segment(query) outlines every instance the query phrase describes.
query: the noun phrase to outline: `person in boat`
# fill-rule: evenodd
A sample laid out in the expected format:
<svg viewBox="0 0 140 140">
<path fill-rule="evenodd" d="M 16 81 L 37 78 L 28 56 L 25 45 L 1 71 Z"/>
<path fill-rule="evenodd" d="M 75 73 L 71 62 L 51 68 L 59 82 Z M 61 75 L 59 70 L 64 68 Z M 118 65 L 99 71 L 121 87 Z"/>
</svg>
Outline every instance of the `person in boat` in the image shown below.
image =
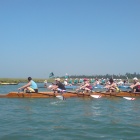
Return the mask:
<svg viewBox="0 0 140 140">
<path fill-rule="evenodd" d="M 121 80 L 123 79 L 119 79 L 119 83 L 118 81 L 117 85 L 123 85 L 125 83 Z"/>
<path fill-rule="evenodd" d="M 74 80 L 74 84 L 77 85 L 78 83 L 78 78 L 77 78 Z"/>
<path fill-rule="evenodd" d="M 66 86 L 68 85 L 67 79 L 65 79 L 63 84 Z"/>
<path fill-rule="evenodd" d="M 44 87 L 47 88 L 47 80 L 45 80 L 44 83 Z"/>
<path fill-rule="evenodd" d="M 17 89 L 19 90 L 23 90 L 25 92 L 23 93 L 29 92 L 33 92 L 38 93 L 38 87 L 36 83 L 36 82 L 33 81 L 31 77 L 28 77 L 28 83 L 25 85 Z"/>
<path fill-rule="evenodd" d="M 55 93 L 55 91 L 60 92 L 62 93 L 66 91 L 65 86 L 60 82 L 60 78 L 56 78 L 55 81 L 56 81 L 56 85 L 54 85 L 52 89 Z"/>
<path fill-rule="evenodd" d="M 100 84 L 100 82 L 98 78 L 96 78 L 94 84 L 92 85 L 97 86 L 101 85 Z"/>
<path fill-rule="evenodd" d="M 92 87 L 90 83 L 90 80 L 86 78 L 84 78 L 84 84 L 81 85 L 79 89 L 76 90 L 77 93 L 79 90 L 83 90 L 88 92 L 92 91 Z"/>
<path fill-rule="evenodd" d="M 134 80 L 132 81 L 134 81 L 132 85 L 129 87 L 131 88 L 133 92 L 140 92 L 140 83 L 136 77 L 132 79 Z"/>
<path fill-rule="evenodd" d="M 68 84 L 69 82 L 69 86 L 72 86 L 73 83 L 72 78 L 70 78 Z"/>
<path fill-rule="evenodd" d="M 105 88 L 110 92 L 115 92 L 115 91 L 119 92 L 120 91 L 118 87 L 117 86 L 117 85 L 111 77 L 109 80 L 109 83 L 111 84 L 106 85 Z"/>
<path fill-rule="evenodd" d="M 83 79 L 81 77 L 79 80 L 80 85 L 82 82 L 83 84 Z"/>
</svg>

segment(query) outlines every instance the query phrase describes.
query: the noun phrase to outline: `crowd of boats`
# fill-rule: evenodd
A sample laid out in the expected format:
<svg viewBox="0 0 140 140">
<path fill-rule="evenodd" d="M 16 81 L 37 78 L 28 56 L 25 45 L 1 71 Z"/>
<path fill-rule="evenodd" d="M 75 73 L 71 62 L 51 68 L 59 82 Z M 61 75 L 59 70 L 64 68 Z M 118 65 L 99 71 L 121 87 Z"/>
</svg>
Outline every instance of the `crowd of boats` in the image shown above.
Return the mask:
<svg viewBox="0 0 140 140">
<path fill-rule="evenodd" d="M 63 79 L 63 80 L 59 78 L 56 78 L 54 82 L 55 83 L 50 84 L 52 85 L 48 85 L 47 80 L 44 81 L 44 87 L 48 87 L 48 89 L 52 89 L 56 83 L 55 82 L 58 80 L 59 80 L 59 83 L 61 81 L 63 85 L 64 85 L 66 89 L 73 89 L 73 90 L 78 88 L 81 87 L 79 88 L 84 89 L 86 86 L 86 90 L 100 89 L 104 89 L 109 88 L 109 87 L 111 84 L 113 88 L 114 87 L 118 89 L 119 88 L 123 88 L 128 89 L 130 88 L 130 84 L 128 80 L 116 79 L 111 79 L 113 78 L 108 79 L 107 77 L 107 79 L 101 78 L 103 79 L 93 78 L 89 78 L 91 79 L 85 78 L 79 78 L 81 79 L 75 78 L 74 80 L 71 78 L 67 79 Z"/>
</svg>

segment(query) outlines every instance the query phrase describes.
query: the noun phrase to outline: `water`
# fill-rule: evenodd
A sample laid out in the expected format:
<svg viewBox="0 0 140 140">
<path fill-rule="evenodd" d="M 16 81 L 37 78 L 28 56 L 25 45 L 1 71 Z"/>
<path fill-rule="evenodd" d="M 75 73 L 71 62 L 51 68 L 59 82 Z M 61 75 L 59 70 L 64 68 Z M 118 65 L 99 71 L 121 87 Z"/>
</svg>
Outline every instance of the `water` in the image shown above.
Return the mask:
<svg viewBox="0 0 140 140">
<path fill-rule="evenodd" d="M 64 101 L 62 101 L 56 98 L 46 98 L 42 99 L 26 98 L 0 98 L 0 126 L 0 140 L 62 140 L 105 140 L 140 140 L 140 133 L 139 135 L 140 128 L 140 99 L 138 98 L 133 101 L 129 101 L 122 98 L 102 98 L 98 99 L 88 98 L 70 98 Z M 18 85 L 8 86 L 0 86 L 0 90 L 2 94 L 7 93 L 11 91 L 16 91 L 22 84 Z M 40 88 L 39 90 L 42 91 L 46 89 Z"/>
</svg>

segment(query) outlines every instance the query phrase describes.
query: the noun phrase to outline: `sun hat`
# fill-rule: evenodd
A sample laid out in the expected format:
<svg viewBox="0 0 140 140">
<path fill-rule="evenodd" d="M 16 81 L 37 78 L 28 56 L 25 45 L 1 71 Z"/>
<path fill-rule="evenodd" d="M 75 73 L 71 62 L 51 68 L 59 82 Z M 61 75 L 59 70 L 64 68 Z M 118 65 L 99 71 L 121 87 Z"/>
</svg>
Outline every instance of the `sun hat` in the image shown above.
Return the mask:
<svg viewBox="0 0 140 140">
<path fill-rule="evenodd" d="M 138 80 L 137 77 L 134 77 L 133 80 Z"/>
<path fill-rule="evenodd" d="M 59 81 L 60 81 L 60 78 L 57 78 L 54 80 Z"/>
<path fill-rule="evenodd" d="M 88 79 L 86 78 L 84 78 L 84 81 L 88 81 Z"/>
</svg>

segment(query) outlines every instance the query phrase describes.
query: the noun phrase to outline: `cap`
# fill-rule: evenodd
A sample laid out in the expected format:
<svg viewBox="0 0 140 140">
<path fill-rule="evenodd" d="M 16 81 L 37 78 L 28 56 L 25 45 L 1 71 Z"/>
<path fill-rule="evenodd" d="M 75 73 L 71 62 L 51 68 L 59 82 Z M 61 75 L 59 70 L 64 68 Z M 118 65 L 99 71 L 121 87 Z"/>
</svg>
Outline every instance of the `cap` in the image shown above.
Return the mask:
<svg viewBox="0 0 140 140">
<path fill-rule="evenodd" d="M 133 80 L 138 80 L 137 77 L 134 77 Z"/>
</svg>

